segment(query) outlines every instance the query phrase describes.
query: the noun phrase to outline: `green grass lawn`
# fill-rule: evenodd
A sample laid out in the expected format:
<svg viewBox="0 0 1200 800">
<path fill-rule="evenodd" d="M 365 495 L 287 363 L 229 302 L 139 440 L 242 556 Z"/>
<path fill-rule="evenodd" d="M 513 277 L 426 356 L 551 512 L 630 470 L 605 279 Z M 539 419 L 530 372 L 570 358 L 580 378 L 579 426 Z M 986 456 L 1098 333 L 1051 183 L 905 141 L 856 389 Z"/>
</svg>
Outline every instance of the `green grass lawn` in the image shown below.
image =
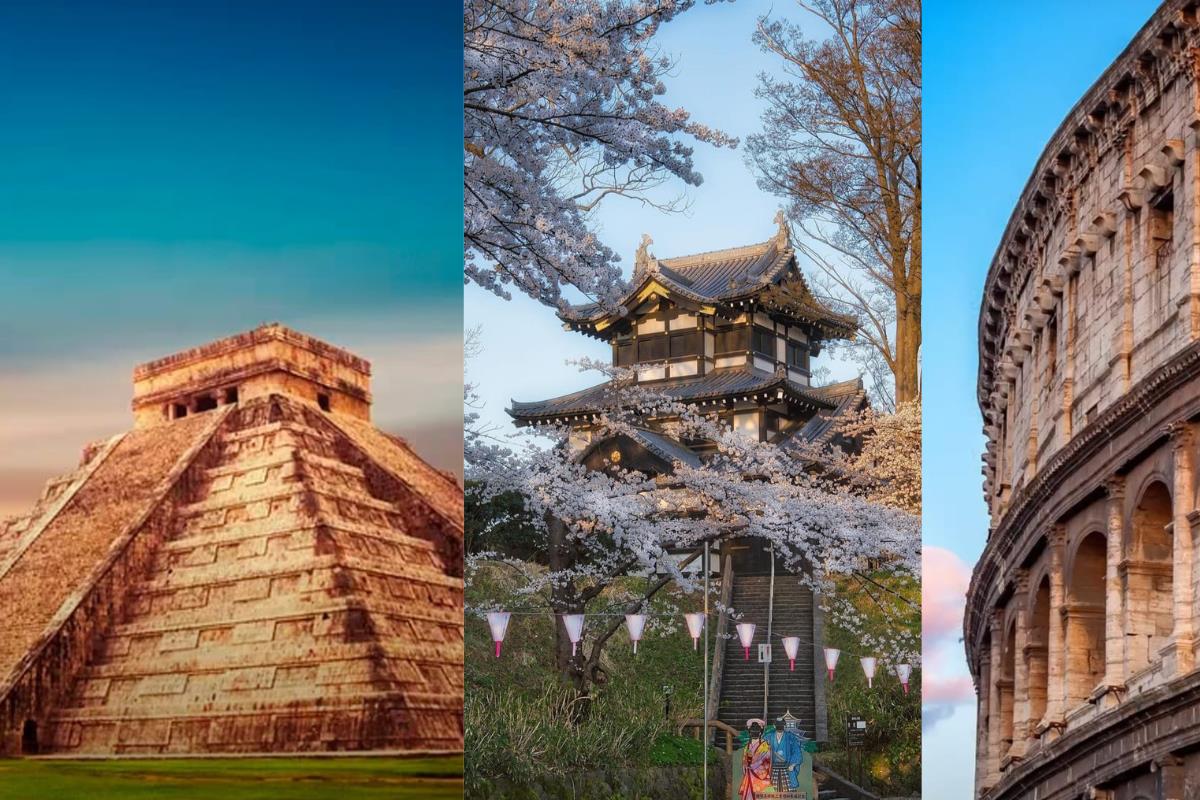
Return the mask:
<svg viewBox="0 0 1200 800">
<path fill-rule="evenodd" d="M 198 798 L 220 800 L 381 800 L 436 800 L 463 797 L 462 757 L 430 758 L 292 758 L 116 760 L 0 760 L 0 797 L 4 800 L 75 800 L 80 797 L 89 800 L 192 800 Z"/>
</svg>

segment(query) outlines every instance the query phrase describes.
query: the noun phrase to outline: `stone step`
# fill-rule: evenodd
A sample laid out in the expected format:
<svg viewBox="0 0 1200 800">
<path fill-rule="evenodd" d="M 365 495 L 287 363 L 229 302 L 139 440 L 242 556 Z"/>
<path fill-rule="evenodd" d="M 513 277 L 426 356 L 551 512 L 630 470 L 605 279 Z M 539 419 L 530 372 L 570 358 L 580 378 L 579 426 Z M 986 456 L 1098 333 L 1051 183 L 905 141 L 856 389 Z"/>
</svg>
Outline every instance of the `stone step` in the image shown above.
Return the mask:
<svg viewBox="0 0 1200 800">
<path fill-rule="evenodd" d="M 0 618 L 22 621 L 20 626 L 10 626 L 0 641 L 0 684 L 4 683 L 16 666 L 68 602 L 80 602 L 91 588 L 86 582 L 120 537 L 147 516 L 167 486 L 166 479 L 186 466 L 180 461 L 210 433 L 212 421 L 201 417 L 174 425 L 132 431 L 125 435 L 41 533 L 18 558 L 0 580 Z"/>
</svg>

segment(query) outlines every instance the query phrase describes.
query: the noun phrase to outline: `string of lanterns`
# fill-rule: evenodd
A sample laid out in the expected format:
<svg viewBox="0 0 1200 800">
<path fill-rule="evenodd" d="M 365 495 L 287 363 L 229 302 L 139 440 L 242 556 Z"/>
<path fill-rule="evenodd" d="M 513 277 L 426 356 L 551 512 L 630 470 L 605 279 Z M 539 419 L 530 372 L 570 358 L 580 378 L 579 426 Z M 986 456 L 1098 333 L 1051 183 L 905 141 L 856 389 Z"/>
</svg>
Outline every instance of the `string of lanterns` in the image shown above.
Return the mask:
<svg viewBox="0 0 1200 800">
<path fill-rule="evenodd" d="M 495 658 L 501 657 L 501 648 L 512 614 L 521 612 L 493 611 L 487 613 L 487 620 L 495 646 Z M 576 655 L 582 638 L 585 614 L 561 614 L 561 618 L 572 645 L 572 657 Z M 633 651 L 636 656 L 638 643 L 642 639 L 648 614 L 635 613 L 624 616 Z M 690 612 L 683 615 L 695 651 L 705 626 L 705 615 L 700 612 Z M 743 622 L 736 625 L 737 636 L 744 652 L 744 660 L 749 660 L 751 647 L 757 627 L 754 623 Z M 802 639 L 794 636 L 781 637 L 789 663 L 789 671 L 794 671 Z M 842 651 L 836 648 L 824 647 L 823 654 L 829 681 L 833 681 L 836 668 Z M 869 688 L 873 688 L 873 680 L 876 674 L 878 661 L 875 656 L 861 656 L 860 661 Z M 905 694 L 909 692 L 912 665 L 901 663 L 893 667 Z M 590 615 L 589 616 L 614 616 L 609 614 Z"/>
</svg>

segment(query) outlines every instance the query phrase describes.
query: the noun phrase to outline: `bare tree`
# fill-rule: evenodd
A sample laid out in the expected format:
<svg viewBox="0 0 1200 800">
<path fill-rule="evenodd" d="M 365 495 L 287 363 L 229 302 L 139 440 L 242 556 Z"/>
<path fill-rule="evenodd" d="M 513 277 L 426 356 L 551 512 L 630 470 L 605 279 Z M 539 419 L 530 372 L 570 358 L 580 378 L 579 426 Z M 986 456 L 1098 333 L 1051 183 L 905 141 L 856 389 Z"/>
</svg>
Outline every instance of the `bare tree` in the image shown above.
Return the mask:
<svg viewBox="0 0 1200 800">
<path fill-rule="evenodd" d="M 758 95 L 768 101 L 761 132 L 748 138 L 748 157 L 762 188 L 787 199 L 789 220 L 803 235 L 795 239 L 816 268 L 815 282 L 831 304 L 860 318 L 861 334 L 851 355 L 873 376 L 885 365 L 894 381 L 894 402 L 904 403 L 919 398 L 918 356 L 921 340 L 921 32 L 920 0 L 796 0 L 820 35 L 807 34 L 799 23 L 760 17 L 754 42 L 783 61 L 782 75 L 761 74 Z"/>
</svg>

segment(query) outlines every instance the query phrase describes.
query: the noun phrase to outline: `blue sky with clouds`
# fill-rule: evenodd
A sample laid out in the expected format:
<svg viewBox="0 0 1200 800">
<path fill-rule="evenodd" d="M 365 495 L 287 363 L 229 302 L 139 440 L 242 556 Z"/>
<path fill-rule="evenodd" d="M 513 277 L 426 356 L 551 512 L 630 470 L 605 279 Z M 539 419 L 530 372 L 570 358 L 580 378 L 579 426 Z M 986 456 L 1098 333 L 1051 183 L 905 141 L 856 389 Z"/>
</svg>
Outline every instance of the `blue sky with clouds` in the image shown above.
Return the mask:
<svg viewBox="0 0 1200 800">
<path fill-rule="evenodd" d="M 1009 215 L 1044 145 L 1070 109 L 1125 46 L 1158 5 L 1148 0 L 1074 0 L 1048 3 L 1025 0 L 987 4 L 929 0 L 924 5 L 925 293 L 924 300 L 924 522 L 926 609 L 933 600 L 949 603 L 954 571 L 974 564 L 985 542 L 988 523 L 981 492 L 982 425 L 975 398 L 977 321 L 984 277 Z M 934 800 L 958 800 L 971 796 L 975 727 L 974 705 L 932 704 L 927 699 L 924 741 L 925 797 Z M 947 679 L 966 675 L 958 630 L 943 625 L 941 637 L 930 641 L 928 623 L 924 657 Z M 929 571 L 930 552 L 938 554 L 938 575 Z M 946 595 L 931 598 L 929 588 L 946 586 Z"/>
<path fill-rule="evenodd" d="M 375 363 L 376 421 L 415 440 L 441 467 L 461 467 L 461 245 L 460 17 L 455 4 L 241 0 L 226 2 L 127 0 L 106 3 L 46 1 L 0 4 L 0 385 L 0 411 L 7 421 L 0 433 L 0 514 L 47 471 L 71 466 L 83 442 L 127 426 L 131 368 L 138 362 L 275 319 L 355 350 Z"/>
</svg>

